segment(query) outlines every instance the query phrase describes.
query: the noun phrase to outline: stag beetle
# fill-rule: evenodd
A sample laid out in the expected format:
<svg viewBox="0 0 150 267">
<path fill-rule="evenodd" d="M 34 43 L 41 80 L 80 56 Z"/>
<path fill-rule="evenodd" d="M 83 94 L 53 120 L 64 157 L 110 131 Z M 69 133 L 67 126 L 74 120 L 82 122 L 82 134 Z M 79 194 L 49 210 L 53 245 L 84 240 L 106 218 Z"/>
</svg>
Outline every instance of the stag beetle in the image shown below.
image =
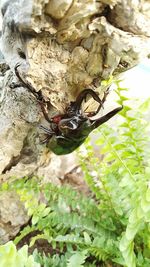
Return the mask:
<svg viewBox="0 0 150 267">
<path fill-rule="evenodd" d="M 78 96 L 74 102 L 70 102 L 70 104 L 66 110 L 64 114 L 57 115 L 51 118 L 49 118 L 47 114 L 43 105 L 41 105 L 42 110 L 45 118 L 49 123 L 49 128 L 41 125 L 40 128 L 44 131 L 47 136 L 43 143 L 46 143 L 48 148 L 57 155 L 62 155 L 71 153 L 81 145 L 92 131 L 107 121 L 119 112 L 123 107 L 119 107 L 111 111 L 105 115 L 97 119 L 92 119 L 93 116 L 97 115 L 99 111 L 102 107 L 106 97 L 104 94 L 104 98 L 101 100 L 97 94 L 91 89 L 84 89 Z M 99 103 L 98 109 L 94 112 L 88 112 L 86 115 L 82 110 L 82 104 L 84 100 L 86 100 L 87 95 L 90 95 L 95 101 Z M 30 85 L 22 80 L 16 66 L 15 71 L 17 76 L 21 81 L 25 85 L 26 85 L 29 90 L 37 97 L 37 91 L 35 94 L 35 89 Z"/>
</svg>

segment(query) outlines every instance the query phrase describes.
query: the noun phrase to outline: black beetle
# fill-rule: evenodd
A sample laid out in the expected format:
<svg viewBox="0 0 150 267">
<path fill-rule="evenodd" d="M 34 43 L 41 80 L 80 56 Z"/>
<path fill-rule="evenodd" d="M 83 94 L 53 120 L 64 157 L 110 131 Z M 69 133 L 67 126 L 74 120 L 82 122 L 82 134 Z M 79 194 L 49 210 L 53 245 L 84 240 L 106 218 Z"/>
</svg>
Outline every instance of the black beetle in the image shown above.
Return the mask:
<svg viewBox="0 0 150 267">
<path fill-rule="evenodd" d="M 45 117 L 50 123 L 50 129 L 43 126 L 39 127 L 47 134 L 47 138 L 44 141 L 44 143 L 47 143 L 47 147 L 51 150 L 58 155 L 62 155 L 67 154 L 72 152 L 81 145 L 92 131 L 99 126 L 107 121 L 116 114 L 122 109 L 122 107 L 118 107 L 105 115 L 97 119 L 93 120 L 92 117 L 96 115 L 101 108 L 104 101 L 100 99 L 94 91 L 90 89 L 85 89 L 80 93 L 75 102 L 71 102 L 69 106 L 66 110 L 65 114 L 59 115 L 49 119 Z M 85 115 L 81 108 L 83 100 L 85 99 L 88 94 L 92 96 L 99 104 L 99 106 L 96 112 L 90 112 Z"/>
<path fill-rule="evenodd" d="M 107 121 L 119 112 L 123 108 L 122 106 L 115 109 L 103 116 L 97 119 L 92 119 L 93 116 L 97 115 L 99 111 L 102 107 L 106 97 L 107 93 L 105 94 L 103 99 L 101 100 L 97 94 L 91 89 L 84 89 L 78 96 L 75 101 L 70 103 L 64 114 L 57 115 L 51 118 L 49 118 L 45 110 L 41 95 L 37 93 L 33 87 L 22 79 L 17 69 L 19 65 L 15 66 L 15 72 L 20 81 L 35 95 L 39 102 L 41 106 L 45 119 L 49 122 L 50 126 L 49 128 L 45 127 L 41 125 L 40 128 L 44 131 L 47 136 L 43 143 L 46 143 L 48 148 L 57 155 L 62 155 L 71 153 L 81 145 L 92 131 L 99 126 Z M 82 111 L 82 104 L 84 100 L 86 100 L 87 95 L 90 95 L 95 101 L 99 103 L 98 109 L 94 112 L 90 112 L 86 114 Z"/>
</svg>

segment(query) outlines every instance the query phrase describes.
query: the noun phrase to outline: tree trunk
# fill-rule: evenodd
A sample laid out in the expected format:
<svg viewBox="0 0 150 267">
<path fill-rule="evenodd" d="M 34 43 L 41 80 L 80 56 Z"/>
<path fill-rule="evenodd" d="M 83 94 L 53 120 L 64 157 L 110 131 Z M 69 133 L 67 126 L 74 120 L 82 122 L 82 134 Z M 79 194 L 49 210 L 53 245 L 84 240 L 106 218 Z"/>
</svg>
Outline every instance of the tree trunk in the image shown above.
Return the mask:
<svg viewBox="0 0 150 267">
<path fill-rule="evenodd" d="M 93 0 L 61 0 L 57 1 L 53 0 L 3 0 L 1 4 L 2 16 L 1 54 L 0 61 L 1 74 L 0 79 L 0 172 L 1 181 L 7 179 L 11 176 L 21 177 L 34 175 L 43 176 L 55 182 L 59 182 L 60 172 L 60 166 L 68 161 L 68 156 L 60 157 L 53 154 L 41 142 L 42 133 L 39 129 L 39 124 L 48 125 L 44 119 L 41 107 L 35 96 L 16 76 L 14 69 L 17 64 L 19 64 L 18 70 L 20 75 L 24 81 L 28 81 L 35 89 L 37 95 L 41 92 L 45 101 L 50 116 L 58 113 L 63 113 L 68 104 L 75 99 L 84 88 L 92 88 L 101 95 L 104 89 L 101 85 L 102 80 L 107 79 L 112 75 L 115 76 L 136 65 L 142 59 L 150 54 L 150 2 L 145 0 L 103 0 L 99 1 Z"/>
</svg>

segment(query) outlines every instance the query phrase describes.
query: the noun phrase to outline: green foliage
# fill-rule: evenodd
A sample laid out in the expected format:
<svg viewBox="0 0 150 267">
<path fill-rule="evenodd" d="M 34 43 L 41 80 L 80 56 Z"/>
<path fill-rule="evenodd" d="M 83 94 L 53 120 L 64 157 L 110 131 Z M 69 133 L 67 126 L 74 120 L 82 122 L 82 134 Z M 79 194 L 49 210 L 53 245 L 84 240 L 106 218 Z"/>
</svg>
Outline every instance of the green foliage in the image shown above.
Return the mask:
<svg viewBox="0 0 150 267">
<path fill-rule="evenodd" d="M 100 153 L 103 159 L 100 163 L 99 159 L 99 155 L 95 155 L 93 148 L 89 140 L 84 145 L 80 153 L 80 162 L 85 173 L 85 178 L 89 186 L 99 202 L 99 206 L 100 210 L 103 210 L 106 219 L 111 218 L 114 224 L 118 226 L 118 240 L 120 240 L 119 248 L 125 261 L 124 266 L 132 267 L 139 266 L 150 266 L 149 239 L 150 205 L 150 186 L 149 182 L 150 170 L 150 163 L 149 159 L 150 154 L 148 146 L 150 142 L 148 128 L 148 124 L 143 118 L 143 114 L 150 104 L 150 98 L 142 105 L 135 109 L 137 110 L 131 112 L 131 107 L 126 102 L 128 99 L 121 93 L 126 89 L 120 88 L 117 82 L 117 93 L 119 96 L 119 104 L 124 105 L 124 109 L 121 113 L 122 118 L 121 120 L 114 129 L 106 124 L 98 130 L 99 136 L 97 143 L 100 147 Z M 119 263 L 121 261 L 116 258 L 115 261 Z"/>
<path fill-rule="evenodd" d="M 16 247 L 13 243 L 12 241 L 9 242 L 4 245 L 1 245 L 0 248 L 0 266 L 3 267 L 40 267 L 40 264 L 34 261 L 34 259 L 32 255 L 28 256 L 28 246 L 26 245 L 22 247 L 22 248 L 17 251 Z"/>
<path fill-rule="evenodd" d="M 83 267 L 83 265 L 85 261 L 87 254 L 87 250 L 83 250 L 82 252 L 78 251 L 75 252 L 69 259 L 67 265 L 67 267 L 74 267 L 78 266 L 79 267 Z"/>
<path fill-rule="evenodd" d="M 23 201 L 25 201 L 25 205 L 28 209 L 29 215 L 32 215 L 32 226 L 27 226 L 15 240 L 16 245 L 19 241 L 29 233 L 37 230 L 41 232 L 31 239 L 30 246 L 33 246 L 38 239 L 43 239 L 47 240 L 54 251 L 59 251 L 61 257 L 67 249 L 64 261 L 65 261 L 65 266 L 71 267 L 75 266 L 87 266 L 83 265 L 86 258 L 93 256 L 95 260 L 107 260 L 109 257 L 114 255 L 115 247 L 117 250 L 117 241 L 113 232 L 114 228 L 111 222 L 102 222 L 101 219 L 102 214 L 97 206 L 97 204 L 94 200 L 81 195 L 69 187 L 58 187 L 51 184 L 39 185 L 40 191 L 44 193 L 48 208 L 42 203 L 37 202 L 38 197 L 36 192 L 33 198 L 33 196 L 29 190 L 29 185 L 30 181 L 27 181 L 24 185 L 23 189 L 19 188 L 17 191 Z M 49 257 L 49 262 L 52 261 L 54 266 L 54 261 L 58 261 L 58 257 Z"/>
<path fill-rule="evenodd" d="M 67 265 L 67 256 L 66 254 L 64 255 L 66 256 L 57 254 L 53 255 L 45 255 L 43 252 L 42 256 L 39 252 L 38 254 L 37 248 L 34 252 L 34 257 L 37 262 L 40 262 L 41 266 L 48 267 L 66 267 Z"/>
<path fill-rule="evenodd" d="M 37 233 L 30 240 L 30 247 L 36 247 L 36 241 L 42 239 L 46 241 L 50 252 L 49 254 L 39 253 L 37 249 L 33 254 L 34 259 L 43 267 L 82 267 L 115 266 L 134 267 L 146 267 L 150 266 L 150 187 L 149 179 L 150 173 L 150 150 L 148 145 L 150 144 L 148 123 L 144 119 L 146 111 L 150 106 L 150 99 L 145 102 L 141 105 L 136 104 L 136 110 L 131 109 L 129 100 L 124 94 L 125 88 L 120 88 L 119 82 L 116 82 L 116 92 L 118 95 L 118 104 L 124 106 L 124 108 L 117 117 L 119 121 L 114 121 L 112 125 L 105 124 L 95 131 L 95 137 L 89 138 L 78 151 L 79 160 L 85 176 L 84 177 L 92 193 L 87 197 L 77 192 L 68 186 L 59 187 L 51 184 L 43 184 L 41 179 L 34 177 L 30 179 L 25 178 L 8 184 L 3 184 L 1 190 L 15 190 L 20 195 L 20 199 L 24 202 L 29 215 L 32 216 L 32 223 L 23 229 L 13 242 L 17 244 L 30 233 Z M 93 148 L 93 141 L 97 143 L 96 151 Z M 40 202 L 39 199 L 45 199 Z"/>
</svg>

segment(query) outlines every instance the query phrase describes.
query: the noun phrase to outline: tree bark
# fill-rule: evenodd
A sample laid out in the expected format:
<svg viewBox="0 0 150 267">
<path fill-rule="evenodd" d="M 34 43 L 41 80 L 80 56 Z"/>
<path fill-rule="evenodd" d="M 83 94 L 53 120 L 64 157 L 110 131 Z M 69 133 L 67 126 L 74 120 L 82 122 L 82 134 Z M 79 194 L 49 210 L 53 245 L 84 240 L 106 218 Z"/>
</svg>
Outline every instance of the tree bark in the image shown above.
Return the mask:
<svg viewBox="0 0 150 267">
<path fill-rule="evenodd" d="M 18 177 L 36 175 L 45 177 L 55 182 L 59 182 L 60 172 L 61 165 L 68 160 L 68 156 L 60 157 L 56 156 L 43 145 L 40 140 L 42 135 L 39 130 L 39 124 L 47 125 L 45 120 L 41 111 L 41 107 L 36 98 L 16 77 L 14 69 L 17 64 L 20 64 L 18 70 L 22 78 L 32 84 L 36 91 L 41 92 L 47 104 L 49 116 L 53 115 L 59 112 L 63 113 L 68 104 L 76 98 L 79 93 L 85 88 L 91 87 L 101 95 L 105 88 L 101 84 L 102 80 L 107 79 L 112 75 L 116 76 L 138 64 L 142 59 L 150 55 L 150 2 L 145 0 L 103 0 L 99 1 L 93 0 L 61 0 L 57 1 L 53 0 L 3 0 L 1 4 L 2 16 L 2 25 L 0 67 L 1 72 L 0 81 L 0 177 L 2 181 L 12 176 Z"/>
</svg>

